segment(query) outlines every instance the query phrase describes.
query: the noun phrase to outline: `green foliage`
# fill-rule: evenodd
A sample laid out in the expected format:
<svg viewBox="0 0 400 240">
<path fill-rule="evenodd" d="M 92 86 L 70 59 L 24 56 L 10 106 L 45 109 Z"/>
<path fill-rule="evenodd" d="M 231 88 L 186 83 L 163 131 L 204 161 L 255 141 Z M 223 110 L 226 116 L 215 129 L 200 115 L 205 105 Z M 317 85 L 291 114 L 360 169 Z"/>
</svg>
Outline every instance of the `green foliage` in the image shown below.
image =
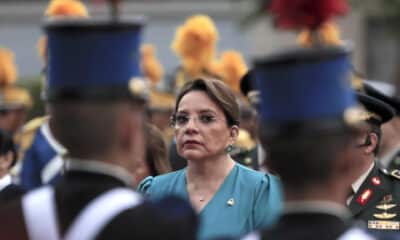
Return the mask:
<svg viewBox="0 0 400 240">
<path fill-rule="evenodd" d="M 45 113 L 43 100 L 41 98 L 42 84 L 41 86 L 40 76 L 34 76 L 32 77 L 25 77 L 18 80 L 18 85 L 27 89 L 29 89 L 28 90 L 32 97 L 33 102 L 33 106 L 31 110 L 28 114 L 27 120 L 28 119 L 29 120 L 36 117 L 43 116 Z"/>
</svg>

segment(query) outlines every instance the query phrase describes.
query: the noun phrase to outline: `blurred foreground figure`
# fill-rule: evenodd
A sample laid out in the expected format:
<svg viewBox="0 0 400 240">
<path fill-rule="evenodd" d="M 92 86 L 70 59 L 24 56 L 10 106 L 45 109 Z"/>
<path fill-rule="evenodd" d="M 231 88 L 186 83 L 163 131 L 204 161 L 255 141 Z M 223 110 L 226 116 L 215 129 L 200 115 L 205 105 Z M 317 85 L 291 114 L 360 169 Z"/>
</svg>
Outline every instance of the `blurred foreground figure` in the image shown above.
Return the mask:
<svg viewBox="0 0 400 240">
<path fill-rule="evenodd" d="M 262 239 L 338 239 L 341 235 L 354 234 L 362 239 L 364 234 L 360 229 L 351 229 L 351 214 L 344 205 L 348 190 L 348 186 L 352 184 L 352 167 L 357 160 L 352 151 L 354 146 L 352 140 L 357 132 L 356 127 L 352 121 L 356 110 L 352 109 L 356 102 L 349 85 L 349 79 L 343 82 L 343 77 L 348 75 L 350 70 L 349 58 L 343 49 L 335 48 L 326 48 L 315 50 L 299 50 L 265 60 L 256 64 L 257 81 L 261 89 L 261 142 L 268 151 L 268 168 L 275 172 L 281 177 L 285 194 L 285 206 L 283 215 L 276 226 L 268 231 L 262 233 Z M 299 88 L 306 90 L 300 92 Z M 293 90 L 290 95 L 286 93 Z"/>
<path fill-rule="evenodd" d="M 20 184 L 28 191 L 46 184 L 54 184 L 59 181 L 62 173 L 62 169 L 64 164 L 63 155 L 65 155 L 67 150 L 59 142 L 55 137 L 49 121 L 50 115 L 38 117 L 33 119 L 24 125 L 21 135 L 21 145 L 19 151 L 19 162 L 16 171 L 19 176 Z M 48 19 L 85 19 L 89 17 L 88 11 L 85 5 L 78 0 L 52 0 L 48 5 L 44 15 Z M 38 51 L 43 63 L 42 82 L 42 97 L 45 102 L 46 110 L 46 114 L 48 114 L 48 104 L 45 92 L 47 85 L 46 75 L 48 59 L 47 52 L 48 54 L 47 37 L 42 35 L 38 42 Z"/>
<path fill-rule="evenodd" d="M 276 25 L 287 28 L 300 29 L 305 28 L 309 29 L 310 41 L 315 41 L 311 47 L 294 49 L 268 58 L 256 61 L 254 70 L 256 78 L 256 85 L 260 91 L 261 102 L 259 107 L 260 123 L 260 140 L 269 155 L 266 162 L 269 169 L 279 175 L 283 185 L 285 200 L 283 214 L 276 225 L 260 233 L 248 237 L 248 239 L 306 240 L 313 239 L 329 240 L 340 239 L 372 239 L 362 230 L 351 226 L 351 214 L 345 205 L 349 185 L 352 183 L 352 167 L 357 160 L 354 153 L 353 138 L 363 127 L 358 119 L 360 111 L 350 85 L 350 77 L 351 65 L 347 50 L 332 44 L 318 36 L 317 29 L 333 16 L 345 12 L 345 2 L 335 0 L 335 4 L 329 0 L 305 1 L 277 0 L 271 2 L 269 7 L 276 21 Z M 319 12 L 321 9 L 332 12 L 325 13 Z"/>
<path fill-rule="evenodd" d="M 128 21 L 99 21 L 81 20 L 67 21 L 60 20 L 47 23 L 45 28 L 48 39 L 49 61 L 47 75 L 49 85 L 47 94 L 54 134 L 68 150 L 66 173 L 60 182 L 54 187 L 46 186 L 30 192 L 21 199 L 0 210 L 0 239 L 184 239 L 194 239 L 196 232 L 196 217 L 192 210 L 182 201 L 171 198 L 161 202 L 153 203 L 146 203 L 142 197 L 131 189 L 134 178 L 130 173 L 135 169 L 135 159 L 144 159 L 145 143 L 144 123 L 145 115 L 145 84 L 136 78 L 139 74 L 139 59 L 132 56 L 138 56 L 141 23 Z M 78 46 L 80 51 L 75 51 Z"/>
</svg>

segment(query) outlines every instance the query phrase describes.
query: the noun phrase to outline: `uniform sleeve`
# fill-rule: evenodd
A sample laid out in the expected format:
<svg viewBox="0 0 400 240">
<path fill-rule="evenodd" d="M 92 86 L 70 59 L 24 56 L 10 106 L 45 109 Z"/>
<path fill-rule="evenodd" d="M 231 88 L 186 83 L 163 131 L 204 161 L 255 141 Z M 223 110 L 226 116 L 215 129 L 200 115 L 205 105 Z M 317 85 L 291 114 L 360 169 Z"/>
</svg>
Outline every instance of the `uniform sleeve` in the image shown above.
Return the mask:
<svg viewBox="0 0 400 240">
<path fill-rule="evenodd" d="M 150 176 L 148 176 L 140 182 L 137 188 L 137 191 L 146 195 L 149 195 L 151 190 L 150 191 L 153 181 L 154 181 L 154 177 Z"/>
<path fill-rule="evenodd" d="M 41 171 L 41 167 L 36 155 L 36 152 L 32 144 L 32 146 L 26 152 L 23 159 L 22 160 L 22 165 L 20 175 L 21 185 L 24 189 L 29 190 L 33 189 L 42 185 L 40 173 Z"/>
<path fill-rule="evenodd" d="M 283 200 L 281 186 L 279 179 L 277 177 L 267 174 L 259 184 L 256 190 L 256 194 L 255 203 L 253 210 L 254 221 L 255 225 L 255 229 L 265 228 L 270 226 L 274 224 L 277 220 L 281 213 L 283 205 Z"/>
</svg>

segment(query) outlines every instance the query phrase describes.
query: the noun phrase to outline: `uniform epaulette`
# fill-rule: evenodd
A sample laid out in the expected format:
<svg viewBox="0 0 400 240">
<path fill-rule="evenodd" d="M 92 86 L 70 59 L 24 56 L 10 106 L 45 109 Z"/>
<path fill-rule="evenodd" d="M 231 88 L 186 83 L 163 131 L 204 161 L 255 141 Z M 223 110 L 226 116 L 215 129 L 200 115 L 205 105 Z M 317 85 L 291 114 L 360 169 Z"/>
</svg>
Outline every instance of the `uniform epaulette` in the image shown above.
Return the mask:
<svg viewBox="0 0 400 240">
<path fill-rule="evenodd" d="M 49 117 L 50 116 L 43 116 L 45 117 L 41 117 L 35 118 L 31 120 L 23 126 L 21 134 L 20 139 L 18 155 L 18 159 L 21 160 L 24 158 L 25 153 L 31 146 L 32 145 L 35 134 L 42 124 L 43 124 L 48 121 Z"/>
<path fill-rule="evenodd" d="M 400 180 L 400 170 L 399 169 L 395 169 L 391 171 L 389 175 L 399 180 Z"/>
<path fill-rule="evenodd" d="M 45 122 L 49 119 L 49 116 L 44 116 L 42 117 L 38 117 L 31 120 L 24 125 L 22 129 L 23 134 L 27 132 L 35 131 L 36 130 Z"/>
</svg>

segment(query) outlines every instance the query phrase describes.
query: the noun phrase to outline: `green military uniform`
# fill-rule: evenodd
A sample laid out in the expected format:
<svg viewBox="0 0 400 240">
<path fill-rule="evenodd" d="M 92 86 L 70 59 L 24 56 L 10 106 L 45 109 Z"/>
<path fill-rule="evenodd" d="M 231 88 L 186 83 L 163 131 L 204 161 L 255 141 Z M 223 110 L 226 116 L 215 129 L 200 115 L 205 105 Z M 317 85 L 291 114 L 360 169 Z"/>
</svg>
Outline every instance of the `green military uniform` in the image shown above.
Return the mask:
<svg viewBox="0 0 400 240">
<path fill-rule="evenodd" d="M 237 162 L 245 166 L 254 170 L 258 170 L 260 169 L 260 165 L 258 161 L 258 152 L 257 150 L 258 146 L 255 147 L 251 149 L 248 149 L 234 148 L 231 153 L 231 157 Z"/>
<path fill-rule="evenodd" d="M 367 177 L 353 197 L 349 205 L 350 210 L 355 218 L 364 221 L 367 225 L 368 229 L 372 231 L 400 231 L 400 170 L 394 170 L 390 172 L 384 169 L 381 169 L 376 163 L 375 165 Z"/>
<path fill-rule="evenodd" d="M 399 146 L 384 156 L 381 160 L 381 162 L 387 164 L 387 169 L 400 169 L 400 146 Z"/>
<path fill-rule="evenodd" d="M 400 214 L 400 172 L 396 171 L 391 172 L 381 167 L 378 162 L 371 162 L 371 169 L 365 172 L 352 186 L 353 191 L 356 191 L 348 205 L 351 212 L 354 218 L 365 222 L 368 229 L 375 232 L 400 231 Z M 369 86 L 363 83 L 360 89 L 357 90 L 356 96 L 365 109 L 365 113 L 360 117 L 369 125 L 379 128 L 385 123 L 391 120 L 395 113 L 394 109 L 389 105 L 375 97 L 368 90 Z M 361 147 L 368 146 L 371 144 L 369 136 Z M 379 134 L 375 132 L 374 133 L 380 138 Z"/>
</svg>

